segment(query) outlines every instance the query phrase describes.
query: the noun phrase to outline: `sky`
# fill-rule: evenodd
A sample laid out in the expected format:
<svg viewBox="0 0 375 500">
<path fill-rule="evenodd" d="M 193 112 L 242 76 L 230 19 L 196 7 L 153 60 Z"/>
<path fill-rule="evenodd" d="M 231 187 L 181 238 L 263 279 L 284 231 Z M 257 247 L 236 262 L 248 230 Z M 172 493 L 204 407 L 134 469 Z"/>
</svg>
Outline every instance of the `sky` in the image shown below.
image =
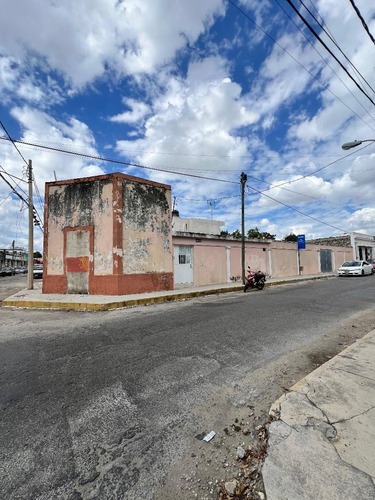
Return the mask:
<svg viewBox="0 0 375 500">
<path fill-rule="evenodd" d="M 290 233 L 305 234 L 307 239 L 340 235 L 354 231 L 375 235 L 375 143 L 369 142 L 347 152 L 340 148 L 346 141 L 375 139 L 375 60 L 375 46 L 348 0 L 303 0 L 319 22 L 320 27 L 298 0 L 293 3 L 369 96 L 365 96 L 338 63 L 303 24 L 286 0 L 93 0 L 87 2 L 72 0 L 4 0 L 0 24 L 0 119 L 12 139 L 142 166 L 138 167 L 64 154 L 18 143 L 19 153 L 10 141 L 0 140 L 0 171 L 26 199 L 26 161 L 32 159 L 36 188 L 34 204 L 39 215 L 43 217 L 44 183 L 50 181 L 120 172 L 172 185 L 172 200 L 181 217 L 223 220 L 223 229 L 230 232 L 241 228 L 240 174 L 244 171 L 248 177 L 245 189 L 245 231 L 256 227 L 281 239 Z M 28 218 L 26 206 L 0 177 L 0 248 L 8 248 L 14 239 L 16 246 L 27 247 Z M 375 2 L 356 0 L 357 6 L 371 33 L 375 36 Z M 35 250 L 42 250 L 43 232 L 35 226 Z M 8 137 L 0 128 L 0 137 Z"/>
</svg>

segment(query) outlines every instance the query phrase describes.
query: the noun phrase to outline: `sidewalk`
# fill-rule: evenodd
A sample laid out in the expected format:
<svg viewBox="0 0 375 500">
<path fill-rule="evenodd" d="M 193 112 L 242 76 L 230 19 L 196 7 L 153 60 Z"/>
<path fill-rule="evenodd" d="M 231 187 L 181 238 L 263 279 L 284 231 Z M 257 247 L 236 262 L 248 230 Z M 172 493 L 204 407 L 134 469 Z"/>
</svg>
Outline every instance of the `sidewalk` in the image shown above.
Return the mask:
<svg viewBox="0 0 375 500">
<path fill-rule="evenodd" d="M 269 447 L 263 470 L 263 480 L 268 500 L 360 500 L 375 499 L 375 330 L 374 330 L 300 381 L 273 405 L 270 414 L 279 416 L 280 420 L 273 421 L 269 427 Z"/>
<path fill-rule="evenodd" d="M 23 290 L 9 297 L 2 302 L 2 307 L 40 308 L 55 309 L 70 309 L 92 311 L 105 310 L 166 302 L 191 298 L 207 295 L 225 293 L 243 290 L 243 285 L 239 282 L 211 285 L 183 287 L 174 290 L 118 296 L 104 295 L 62 294 L 42 294 L 41 287 L 41 282 L 34 282 L 35 290 Z M 328 273 L 324 274 L 286 277 L 280 278 L 267 278 L 266 287 L 268 286 L 330 278 L 337 275 L 333 273 Z"/>
</svg>

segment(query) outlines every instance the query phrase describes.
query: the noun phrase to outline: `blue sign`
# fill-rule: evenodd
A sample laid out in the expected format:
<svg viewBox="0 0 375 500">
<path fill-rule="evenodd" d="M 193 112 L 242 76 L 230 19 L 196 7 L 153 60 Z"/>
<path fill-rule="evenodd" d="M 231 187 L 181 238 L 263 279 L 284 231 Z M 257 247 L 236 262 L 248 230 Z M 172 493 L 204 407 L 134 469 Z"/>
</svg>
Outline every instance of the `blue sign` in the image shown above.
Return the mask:
<svg viewBox="0 0 375 500">
<path fill-rule="evenodd" d="M 298 249 L 305 249 L 305 235 L 298 235 L 297 237 Z"/>
</svg>

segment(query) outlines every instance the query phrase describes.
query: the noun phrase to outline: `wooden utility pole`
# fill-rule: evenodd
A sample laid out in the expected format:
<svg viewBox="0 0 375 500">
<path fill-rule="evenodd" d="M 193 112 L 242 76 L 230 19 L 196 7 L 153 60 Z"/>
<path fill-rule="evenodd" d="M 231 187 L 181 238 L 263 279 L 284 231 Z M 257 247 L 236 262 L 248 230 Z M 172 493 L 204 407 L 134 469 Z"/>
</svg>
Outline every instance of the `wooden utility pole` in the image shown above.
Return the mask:
<svg viewBox="0 0 375 500">
<path fill-rule="evenodd" d="M 33 290 L 33 260 L 34 248 L 33 239 L 34 241 L 33 234 L 33 226 L 34 228 L 33 219 L 33 187 L 32 183 L 33 181 L 32 166 L 32 162 L 33 161 L 29 160 L 28 173 L 28 182 L 29 194 L 28 198 L 29 216 L 29 228 L 28 251 L 28 290 Z"/>
<path fill-rule="evenodd" d="M 245 283 L 245 218 L 244 199 L 245 185 L 247 180 L 247 176 L 246 174 L 242 172 L 240 180 L 241 184 L 241 190 L 242 212 L 242 257 L 241 261 L 242 265 L 242 281 L 244 285 Z"/>
</svg>

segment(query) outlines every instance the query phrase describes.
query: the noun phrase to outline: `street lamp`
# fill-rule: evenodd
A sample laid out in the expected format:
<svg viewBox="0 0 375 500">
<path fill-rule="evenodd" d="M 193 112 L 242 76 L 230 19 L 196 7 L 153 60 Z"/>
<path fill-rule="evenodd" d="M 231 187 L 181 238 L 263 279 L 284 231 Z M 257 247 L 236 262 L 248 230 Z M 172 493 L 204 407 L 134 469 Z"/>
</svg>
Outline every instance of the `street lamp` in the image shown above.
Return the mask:
<svg viewBox="0 0 375 500">
<path fill-rule="evenodd" d="M 357 140 L 350 142 L 345 143 L 342 145 L 342 149 L 344 150 L 348 150 L 356 147 L 360 145 L 364 142 L 375 142 L 375 139 L 369 139 L 367 140 Z"/>
</svg>

